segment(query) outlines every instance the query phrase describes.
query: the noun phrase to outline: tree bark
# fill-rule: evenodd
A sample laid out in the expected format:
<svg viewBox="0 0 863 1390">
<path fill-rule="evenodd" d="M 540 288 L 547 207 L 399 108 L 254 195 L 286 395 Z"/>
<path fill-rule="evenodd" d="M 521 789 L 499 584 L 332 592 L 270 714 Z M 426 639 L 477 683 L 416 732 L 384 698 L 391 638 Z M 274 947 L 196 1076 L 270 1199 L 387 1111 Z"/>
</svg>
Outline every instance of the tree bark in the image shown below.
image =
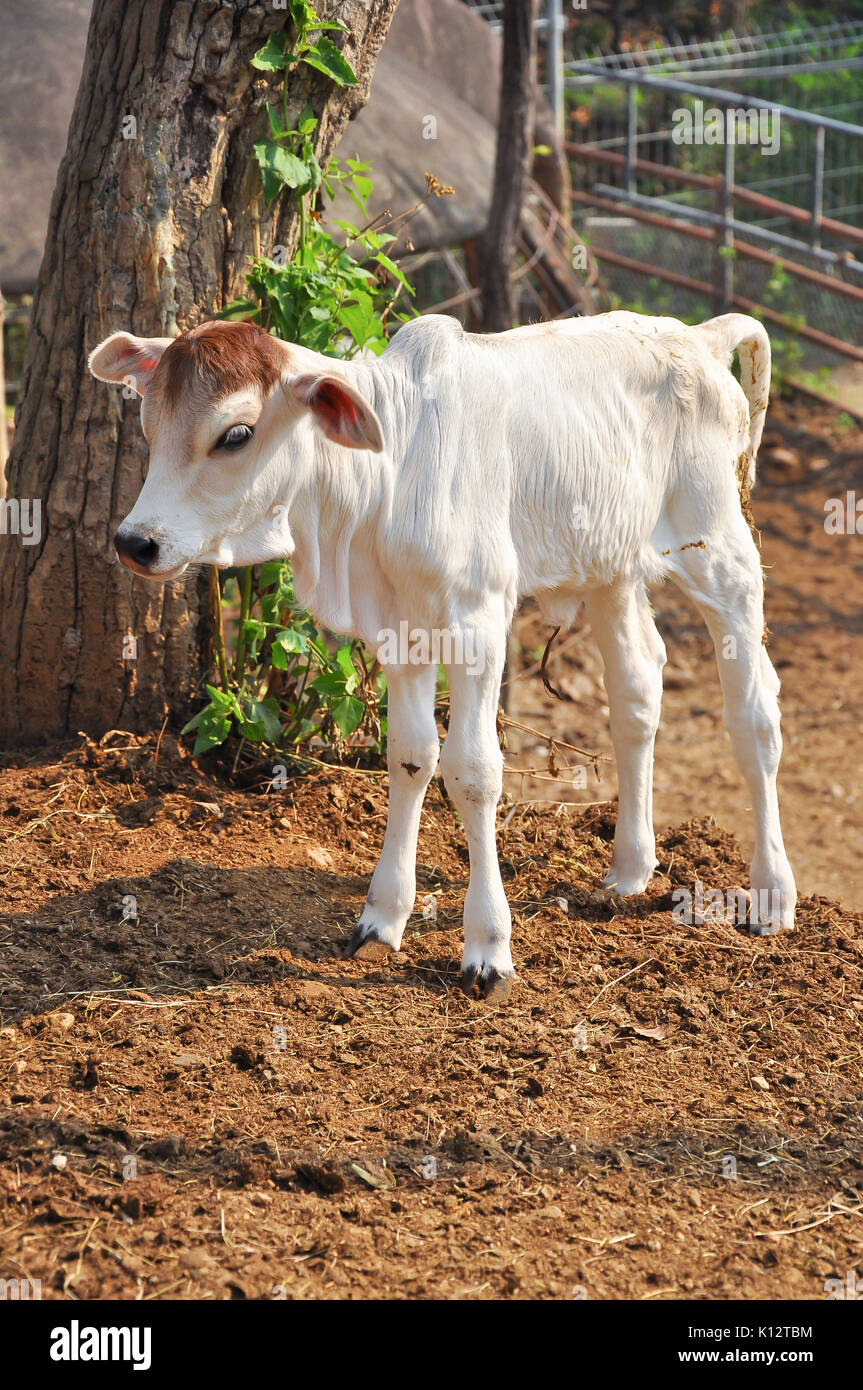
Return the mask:
<svg viewBox="0 0 863 1390">
<path fill-rule="evenodd" d="M 122 328 L 146 336 L 169 336 L 210 317 L 242 288 L 253 242 L 253 204 L 260 187 L 250 148 L 266 127 L 265 99 L 278 80 L 253 70 L 249 60 L 270 34 L 290 23 L 286 7 L 245 0 L 94 0 L 83 72 L 56 185 L 24 364 L 21 405 L 8 467 L 9 496 L 41 503 L 42 533 L 35 545 L 5 535 L 0 558 L 0 746 L 83 732 L 98 736 L 113 727 L 147 729 L 184 714 L 208 666 L 211 615 L 206 571 L 163 587 L 132 577 L 114 558 L 112 534 L 135 500 L 145 473 L 146 449 L 138 422 L 138 404 L 88 376 L 87 353 L 108 333 Z M 315 148 L 324 164 L 349 118 L 366 102 L 374 65 L 398 0 L 319 0 L 318 14 L 346 23 L 349 33 L 334 36 L 359 77 L 357 87 L 337 90 L 326 77 L 304 66 L 291 79 L 289 115 L 310 103 L 320 117 Z M 264 250 L 274 237 L 293 251 L 298 233 L 298 209 L 295 197 L 263 218 Z"/>
<path fill-rule="evenodd" d="M 502 331 L 514 326 L 515 310 L 511 279 L 525 182 L 532 164 L 535 112 L 536 24 L 538 0 L 504 0 L 502 75 L 494 186 L 488 226 L 478 245 L 478 267 L 483 329 L 487 332 Z"/>
</svg>

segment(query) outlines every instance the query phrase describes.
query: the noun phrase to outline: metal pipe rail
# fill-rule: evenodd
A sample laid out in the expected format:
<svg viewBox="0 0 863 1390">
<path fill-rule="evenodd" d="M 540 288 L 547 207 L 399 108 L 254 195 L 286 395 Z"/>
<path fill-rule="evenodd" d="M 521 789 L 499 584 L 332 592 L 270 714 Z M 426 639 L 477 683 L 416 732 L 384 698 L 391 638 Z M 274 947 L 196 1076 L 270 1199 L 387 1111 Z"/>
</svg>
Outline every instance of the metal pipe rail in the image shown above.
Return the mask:
<svg viewBox="0 0 863 1390">
<path fill-rule="evenodd" d="M 637 207 L 672 213 L 679 217 L 718 231 L 724 234 L 739 233 L 786 249 L 800 251 L 833 266 L 840 265 L 863 275 L 863 262 L 821 248 L 752 223 L 744 222 L 730 216 L 725 209 L 719 214 L 677 203 L 663 198 L 656 198 L 622 190 L 613 186 L 600 183 L 595 185 L 596 192 L 603 196 L 617 201 L 622 208 L 631 203 Z M 734 242 L 726 241 L 726 245 L 733 246 Z"/>
<path fill-rule="evenodd" d="M 576 62 L 567 65 L 567 76 L 579 76 L 595 85 L 616 84 L 626 92 L 624 152 L 566 141 L 567 153 L 589 164 L 610 166 L 622 174 L 622 188 L 600 182 L 573 195 L 573 203 L 597 205 L 704 242 L 710 240 L 714 248 L 714 283 L 709 285 L 668 269 L 597 248 L 594 253 L 600 260 L 711 298 L 716 313 L 735 307 L 751 310 L 809 341 L 857 361 L 863 361 L 863 349 L 807 325 L 799 325 L 772 308 L 756 305 L 734 292 L 734 254 L 775 265 L 821 290 L 858 304 L 863 300 L 863 286 L 836 281 L 810 267 L 813 260 L 832 270 L 863 277 L 863 255 L 851 253 L 863 245 L 863 229 L 824 215 L 825 145 L 828 134 L 838 134 L 854 142 L 863 139 L 863 126 L 741 93 L 639 71 L 600 68 L 594 63 Z M 794 123 L 814 132 L 810 168 L 811 207 L 801 208 L 735 183 L 736 143 L 727 127 L 728 114 L 739 110 L 769 113 L 774 121 Z M 695 173 L 639 157 L 637 91 L 678 94 L 715 107 L 724 114 L 721 173 Z M 713 195 L 713 210 L 681 203 L 668 196 L 649 196 L 637 189 L 639 175 Z M 736 218 L 735 203 L 743 204 L 802 229 L 798 236 Z M 811 264 L 798 265 L 787 256 L 771 255 L 771 249 L 804 256 Z M 824 237 L 845 243 L 837 250 L 822 245 Z M 863 58 L 848 61 L 847 67 L 863 67 Z"/>
<path fill-rule="evenodd" d="M 577 61 L 566 65 L 566 72 L 588 72 L 597 86 L 607 82 L 618 82 L 627 85 L 691 96 L 701 99 L 707 98 L 720 107 L 738 106 L 779 113 L 781 119 L 790 119 L 814 127 L 820 127 L 842 134 L 863 138 L 863 126 L 840 121 L 834 118 L 723 89 L 702 86 L 691 83 L 629 71 L 591 68 L 589 64 Z M 853 59 L 849 63 L 859 64 L 862 60 Z"/>
<path fill-rule="evenodd" d="M 627 50 L 574 60 L 602 73 L 607 65 L 616 64 L 618 68 L 646 70 L 674 65 L 682 66 L 695 75 L 702 68 L 724 60 L 744 62 L 748 58 L 759 60 L 799 52 L 801 45 L 829 48 L 863 39 L 863 20 L 834 20 L 822 25 L 807 26 L 795 25 L 784 26 L 780 30 L 763 32 L 756 29 L 742 34 L 731 33 L 707 40 L 685 42 L 669 45 L 634 45 Z"/>
<path fill-rule="evenodd" d="M 665 199 L 645 200 L 635 187 L 639 170 L 636 94 L 640 90 L 692 97 L 703 103 L 709 101 L 727 117 L 731 111 L 766 112 L 774 120 L 797 123 L 814 131 L 813 165 L 811 173 L 812 205 L 810 210 L 792 207 L 734 184 L 735 141 L 727 138 L 723 142 L 723 173 L 709 185 L 716 189 L 718 213 L 708 213 L 698 209 L 678 208 L 677 215 L 716 228 L 717 255 L 732 248 L 736 232 L 795 251 L 801 251 L 829 264 L 837 264 L 837 254 L 821 248 L 821 235 L 838 235 L 851 242 L 863 245 L 863 231 L 823 217 L 825 159 L 824 151 L 827 132 L 858 140 L 863 139 L 863 126 L 733 91 L 632 71 L 600 70 L 585 61 L 568 64 L 569 74 L 588 74 L 593 84 L 618 83 L 626 92 L 626 147 L 622 162 L 626 200 L 668 213 L 676 206 Z M 738 221 L 734 218 L 734 198 L 808 226 L 808 242 Z M 733 286 L 733 267 L 728 256 L 717 266 L 718 308 L 726 308 Z M 660 177 L 672 177 L 661 164 L 652 170 Z M 852 261 L 849 268 L 863 274 L 863 263 Z M 622 196 L 601 185 L 597 190 L 604 195 Z M 848 65 L 863 66 L 863 60 L 853 59 Z"/>
<path fill-rule="evenodd" d="M 727 308 L 739 309 L 751 315 L 775 324 L 823 348 L 863 364 L 863 348 L 845 342 L 814 328 L 791 321 L 778 311 L 733 293 Z M 657 266 L 648 266 L 638 260 L 594 246 L 591 250 L 598 260 L 641 274 L 648 274 L 674 286 L 709 297 L 715 289 L 712 285 Z"/>
<path fill-rule="evenodd" d="M 852 285 L 799 264 L 784 257 L 737 240 L 733 246 L 738 255 L 782 270 L 816 287 L 863 304 L 863 286 Z M 690 226 L 672 218 L 660 215 L 626 204 L 625 209 L 628 216 L 642 223 L 678 233 L 713 244 L 716 240 L 713 231 L 706 227 Z M 585 207 L 593 206 L 605 211 L 620 213 L 622 206 L 621 201 L 603 197 L 594 192 L 590 193 L 575 190 L 570 193 L 571 201 Z"/>
<path fill-rule="evenodd" d="M 694 173 L 653 161 L 638 159 L 635 163 L 635 172 L 677 183 L 688 187 L 716 192 L 722 186 L 722 176 Z M 809 226 L 812 222 L 813 213 L 734 183 L 732 190 L 734 199 L 767 213 Z M 588 162 L 605 163 L 617 168 L 625 168 L 626 155 L 589 145 L 564 142 L 565 151 Z M 856 245 L 863 245 L 863 230 L 852 225 L 821 216 L 818 226 L 821 232 Z M 800 242 L 800 248 L 809 251 L 811 244 Z M 672 204 L 677 211 L 682 205 Z M 749 232 L 751 224 L 744 224 Z"/>
</svg>

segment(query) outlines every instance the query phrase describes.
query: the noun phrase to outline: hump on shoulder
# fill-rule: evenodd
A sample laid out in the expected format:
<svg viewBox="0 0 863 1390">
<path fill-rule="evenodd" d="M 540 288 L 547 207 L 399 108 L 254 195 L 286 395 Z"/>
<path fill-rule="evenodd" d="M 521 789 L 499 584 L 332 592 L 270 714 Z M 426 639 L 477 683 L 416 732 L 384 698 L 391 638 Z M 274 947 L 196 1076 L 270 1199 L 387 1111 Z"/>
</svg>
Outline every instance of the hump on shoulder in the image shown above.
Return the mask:
<svg viewBox="0 0 863 1390">
<path fill-rule="evenodd" d="M 426 375 L 442 368 L 462 347 L 467 336 L 459 320 L 443 315 L 429 314 L 408 321 L 401 326 L 391 340 L 381 360 L 388 360 L 394 364 L 401 359 L 414 374 Z"/>
</svg>

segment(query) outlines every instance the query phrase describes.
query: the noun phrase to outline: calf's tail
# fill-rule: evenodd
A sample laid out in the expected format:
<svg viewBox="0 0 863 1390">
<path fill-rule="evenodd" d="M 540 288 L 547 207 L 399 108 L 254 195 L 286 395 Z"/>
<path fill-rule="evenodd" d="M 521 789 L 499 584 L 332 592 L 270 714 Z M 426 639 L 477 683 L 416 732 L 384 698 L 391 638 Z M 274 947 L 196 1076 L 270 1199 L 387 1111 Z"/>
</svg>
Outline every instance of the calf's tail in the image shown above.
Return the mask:
<svg viewBox="0 0 863 1390">
<path fill-rule="evenodd" d="M 771 371 L 771 348 L 767 332 L 758 320 L 744 314 L 731 313 L 712 319 L 692 330 L 705 339 L 711 351 L 722 358 L 730 368 L 733 351 L 739 352 L 741 385 L 748 402 L 750 422 L 748 445 L 741 469 L 741 482 L 748 492 L 754 485 L 756 473 L 756 458 L 762 435 L 769 394 Z"/>
</svg>

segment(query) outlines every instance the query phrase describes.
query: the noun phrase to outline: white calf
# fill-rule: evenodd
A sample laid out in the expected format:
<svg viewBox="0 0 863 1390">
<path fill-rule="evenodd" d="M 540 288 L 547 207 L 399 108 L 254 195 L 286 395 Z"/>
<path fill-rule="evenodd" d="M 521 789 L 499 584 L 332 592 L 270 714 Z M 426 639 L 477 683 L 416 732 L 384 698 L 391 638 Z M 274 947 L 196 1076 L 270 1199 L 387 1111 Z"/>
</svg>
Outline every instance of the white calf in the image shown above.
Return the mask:
<svg viewBox="0 0 863 1390">
<path fill-rule="evenodd" d="M 519 594 L 534 593 L 551 623 L 568 624 L 583 600 L 603 655 L 619 777 L 619 812 L 608 884 L 624 895 L 643 891 L 656 864 L 652 814 L 653 743 L 660 716 L 664 648 L 652 618 L 646 587 L 670 574 L 697 603 L 714 638 L 732 746 L 749 786 L 756 823 L 751 883 L 765 907 L 760 930 L 792 927 L 796 894 L 780 831 L 776 781 L 780 750 L 778 682 L 763 644 L 762 571 L 740 498 L 752 484 L 769 387 L 770 348 L 761 324 L 734 313 L 692 328 L 671 320 L 618 313 L 483 336 L 469 335 L 449 317 L 428 317 L 405 325 L 380 359 L 342 363 L 281 342 L 248 324 L 207 323 L 172 341 L 114 334 L 91 354 L 91 370 L 104 381 L 132 380 L 143 397 L 141 416 L 151 464 L 139 498 L 114 539 L 124 565 L 153 579 L 173 580 L 192 562 L 240 566 L 290 555 L 299 599 L 330 629 L 361 637 L 384 663 L 389 686 L 390 809 L 382 853 L 349 951 L 369 959 L 398 947 L 415 898 L 415 854 L 422 802 L 438 760 L 434 666 L 391 655 L 391 633 L 450 631 L 480 640 L 481 669 L 450 659 L 451 717 L 440 765 L 464 824 L 471 858 L 462 967 L 465 986 L 501 998 L 513 976 L 510 915 L 496 856 L 495 819 L 503 769 L 495 722 L 506 635 Z M 742 390 L 728 369 L 735 347 L 741 356 Z"/>
</svg>

